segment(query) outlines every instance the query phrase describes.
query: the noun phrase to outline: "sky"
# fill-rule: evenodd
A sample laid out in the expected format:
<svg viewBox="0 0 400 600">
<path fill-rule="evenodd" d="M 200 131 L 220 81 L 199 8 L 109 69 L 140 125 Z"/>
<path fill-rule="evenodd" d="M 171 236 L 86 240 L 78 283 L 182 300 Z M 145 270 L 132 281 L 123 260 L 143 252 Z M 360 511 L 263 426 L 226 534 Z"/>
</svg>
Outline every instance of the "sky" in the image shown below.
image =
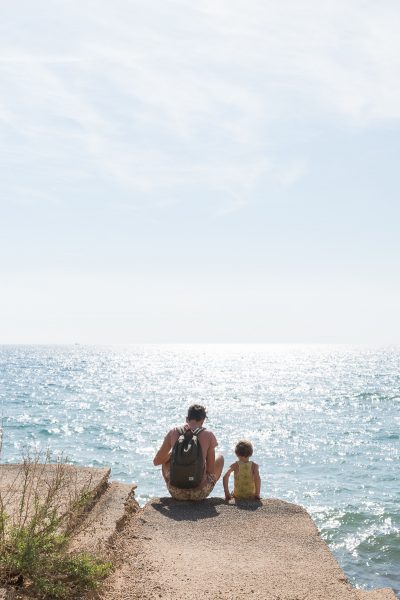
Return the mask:
<svg viewBox="0 0 400 600">
<path fill-rule="evenodd" d="M 399 203 L 400 95 L 400 4 L 394 1 L 344 0 L 176 0 L 84 0 L 2 0 L 0 10 L 0 343 L 109 343 L 214 342 L 399 344 L 400 340 L 400 207 Z"/>
</svg>

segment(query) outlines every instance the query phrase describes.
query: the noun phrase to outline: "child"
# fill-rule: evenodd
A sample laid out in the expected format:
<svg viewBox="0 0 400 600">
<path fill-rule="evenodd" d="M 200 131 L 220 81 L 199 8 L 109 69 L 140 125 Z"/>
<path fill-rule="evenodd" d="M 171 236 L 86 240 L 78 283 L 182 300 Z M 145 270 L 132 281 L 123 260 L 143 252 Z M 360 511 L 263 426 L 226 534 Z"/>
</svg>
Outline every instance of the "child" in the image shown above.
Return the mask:
<svg viewBox="0 0 400 600">
<path fill-rule="evenodd" d="M 225 497 L 227 501 L 232 498 L 239 499 L 247 499 L 260 500 L 260 495 L 261 481 L 259 473 L 259 466 L 254 462 L 249 460 L 253 453 L 253 446 L 248 440 L 240 440 L 235 448 L 235 453 L 239 460 L 230 466 L 223 478 Z M 234 473 L 234 491 L 232 495 L 229 491 L 229 478 L 232 472 Z"/>
</svg>

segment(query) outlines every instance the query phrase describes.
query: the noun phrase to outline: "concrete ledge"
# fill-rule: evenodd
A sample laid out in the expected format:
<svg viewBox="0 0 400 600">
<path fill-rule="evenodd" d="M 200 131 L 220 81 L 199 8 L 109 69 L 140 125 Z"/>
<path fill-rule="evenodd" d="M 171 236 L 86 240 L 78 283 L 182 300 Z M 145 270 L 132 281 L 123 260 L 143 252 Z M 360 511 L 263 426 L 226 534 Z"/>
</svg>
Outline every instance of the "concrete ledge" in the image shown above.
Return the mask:
<svg viewBox="0 0 400 600">
<path fill-rule="evenodd" d="M 205 573 L 201 586 L 201 597 L 207 599 L 242 600 L 247 597 L 256 600 L 369 600 L 396 600 L 392 590 L 377 590 L 373 592 L 363 592 L 352 587 L 325 543 L 307 512 L 300 506 L 274 499 L 257 502 L 225 503 L 222 499 L 213 498 L 200 502 L 177 502 L 170 498 L 152 500 L 136 515 L 134 535 L 130 536 L 129 547 L 130 553 L 134 544 L 134 561 L 127 555 L 119 578 L 131 581 L 133 597 L 143 600 L 197 600 L 200 591 L 191 584 L 195 573 Z M 117 584 L 110 587 L 104 599 L 121 600 L 128 597 L 126 586 L 123 591 Z"/>
<path fill-rule="evenodd" d="M 134 490 L 136 486 L 116 482 L 112 482 L 98 500 L 90 512 L 83 521 L 80 527 L 80 531 L 74 537 L 71 546 L 71 550 L 83 550 L 94 553 L 99 552 L 104 553 L 107 547 L 112 545 L 114 535 L 122 529 L 128 517 L 140 508 L 134 497 Z"/>
<path fill-rule="evenodd" d="M 258 502 L 226 502 L 220 498 L 213 498 L 200 502 L 177 502 L 170 498 L 153 499 L 140 509 L 134 497 L 134 486 L 108 481 L 110 469 L 65 466 L 65 479 L 60 496 L 60 511 L 76 492 L 83 489 L 90 493 L 91 500 L 77 516 L 76 533 L 71 544 L 71 551 L 83 550 L 107 554 L 114 562 L 116 569 L 108 579 L 101 596 L 105 600 L 123 600 L 127 598 L 146 600 L 198 600 L 199 590 L 193 582 L 198 582 L 198 573 L 203 573 L 201 592 L 202 600 L 242 600 L 246 598 L 263 600 L 397 600 L 391 589 L 367 591 L 353 589 L 305 509 L 300 506 L 275 499 Z M 0 465 L 0 493 L 7 501 L 6 511 L 17 514 L 23 482 L 22 465 Z M 37 465 L 33 481 L 44 483 L 40 493 L 46 493 L 46 485 L 57 477 L 57 465 Z M 0 600 L 10 600 L 16 596 L 11 588 L 0 588 Z"/>
<path fill-rule="evenodd" d="M 90 494 L 94 498 L 102 493 L 107 484 L 111 469 L 107 468 L 78 467 L 67 465 L 45 464 L 30 465 L 31 483 L 40 496 L 44 497 L 48 489 L 48 485 L 60 476 L 60 467 L 63 471 L 62 476 L 63 480 L 57 495 L 59 509 L 63 510 L 70 500 L 82 490 Z M 13 518 L 17 515 L 21 500 L 24 483 L 24 465 L 8 465 L 0 464 L 0 492 L 6 512 Z"/>
</svg>

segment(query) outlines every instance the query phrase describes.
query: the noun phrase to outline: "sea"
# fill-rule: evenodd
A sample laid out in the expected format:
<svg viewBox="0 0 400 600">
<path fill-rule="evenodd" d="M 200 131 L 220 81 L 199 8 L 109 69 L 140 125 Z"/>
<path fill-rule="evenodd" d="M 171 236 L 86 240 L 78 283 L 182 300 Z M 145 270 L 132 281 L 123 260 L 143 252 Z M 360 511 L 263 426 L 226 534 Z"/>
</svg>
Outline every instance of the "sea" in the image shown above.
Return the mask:
<svg viewBox="0 0 400 600">
<path fill-rule="evenodd" d="M 166 432 L 173 426 L 182 424 L 189 404 L 200 403 L 207 407 L 208 415 L 206 426 L 215 433 L 227 465 L 235 460 L 233 448 L 240 438 L 252 440 L 255 460 L 260 466 L 263 497 L 272 497 L 303 505 L 309 512 L 351 583 L 360 588 L 393 587 L 400 598 L 400 473 L 399 469 L 400 385 L 400 348 L 320 345 L 215 345 L 43 346 L 0 346 L 0 413 L 4 433 L 1 463 L 17 463 L 27 448 L 52 452 L 54 457 L 63 454 L 73 465 L 111 466 L 113 479 L 137 484 L 136 496 L 142 505 L 152 497 L 167 495 L 159 469 L 153 466 L 152 459 Z M 213 495 L 223 496 L 222 482 L 218 482 Z"/>
</svg>

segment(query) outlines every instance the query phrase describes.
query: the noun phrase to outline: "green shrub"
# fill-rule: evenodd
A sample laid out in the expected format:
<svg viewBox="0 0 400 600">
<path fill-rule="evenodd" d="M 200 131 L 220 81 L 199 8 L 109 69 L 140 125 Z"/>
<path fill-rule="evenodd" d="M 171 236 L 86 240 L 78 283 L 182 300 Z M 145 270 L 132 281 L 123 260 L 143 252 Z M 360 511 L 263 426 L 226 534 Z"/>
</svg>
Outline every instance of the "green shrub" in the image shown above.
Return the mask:
<svg viewBox="0 0 400 600">
<path fill-rule="evenodd" d="M 85 553 L 70 554 L 68 548 L 76 523 L 92 498 L 89 486 L 79 489 L 74 488 L 65 460 L 58 460 L 49 479 L 45 466 L 50 464 L 50 456 L 46 455 L 45 462 L 40 464 L 40 457 L 25 457 L 17 485 L 11 486 L 9 494 L 0 494 L 0 582 L 21 586 L 37 598 L 62 599 L 79 597 L 87 591 L 95 589 L 111 570 L 111 563 L 102 560 L 98 557 Z M 12 496 L 17 502 L 17 510 L 11 513 L 6 510 Z M 14 489 L 18 489 L 18 497 Z M 61 495 L 65 499 L 61 503 Z"/>
</svg>

